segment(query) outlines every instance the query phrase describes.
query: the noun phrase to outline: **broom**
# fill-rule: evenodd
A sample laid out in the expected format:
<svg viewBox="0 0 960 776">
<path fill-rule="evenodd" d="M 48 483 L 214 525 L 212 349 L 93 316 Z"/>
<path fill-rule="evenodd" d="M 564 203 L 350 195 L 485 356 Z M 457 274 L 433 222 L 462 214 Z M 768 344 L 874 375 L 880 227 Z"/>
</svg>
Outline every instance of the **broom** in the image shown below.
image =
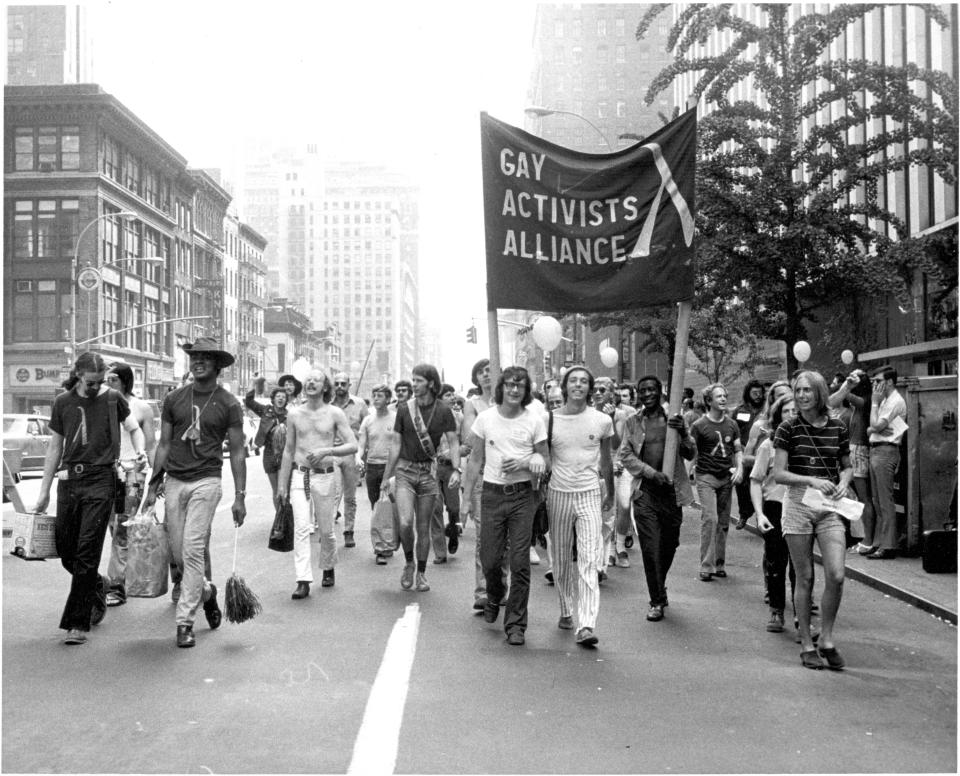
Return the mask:
<svg viewBox="0 0 960 776">
<path fill-rule="evenodd" d="M 235 541 L 233 564 L 233 571 L 226 584 L 225 595 L 225 616 L 232 623 L 241 623 L 251 619 L 261 612 L 262 607 L 258 598 L 249 588 L 243 579 L 236 574 L 236 567 L 239 532 L 239 526 L 236 526 Z"/>
</svg>

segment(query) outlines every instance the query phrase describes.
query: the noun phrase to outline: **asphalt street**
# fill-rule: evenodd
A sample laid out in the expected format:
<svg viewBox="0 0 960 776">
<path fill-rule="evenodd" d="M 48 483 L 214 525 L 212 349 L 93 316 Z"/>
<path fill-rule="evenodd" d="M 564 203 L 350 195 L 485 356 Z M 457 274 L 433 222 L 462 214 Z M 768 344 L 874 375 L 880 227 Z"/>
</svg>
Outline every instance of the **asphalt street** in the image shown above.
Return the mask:
<svg viewBox="0 0 960 776">
<path fill-rule="evenodd" d="M 680 549 L 668 582 L 671 601 L 664 622 L 645 622 L 647 598 L 638 548 L 630 550 L 631 569 L 613 569 L 602 591 L 598 650 L 577 648 L 571 631 L 558 630 L 556 590 L 544 582 L 545 565 L 534 566 L 526 646 L 507 646 L 501 624 L 489 625 L 472 612 L 474 528 L 467 527 L 459 553 L 447 565 L 428 564 L 426 594 L 400 589 L 401 558 L 376 567 L 368 538 L 369 506 L 361 495 L 355 549 L 340 549 L 335 588 L 313 587 L 310 598 L 293 602 L 293 557 L 266 549 L 273 513 L 259 458 L 250 458 L 248 468 L 248 520 L 240 530 L 238 572 L 262 601 L 263 613 L 251 622 L 210 631 L 200 616 L 195 649 L 177 649 L 171 599 L 134 599 L 107 614 L 85 646 L 65 646 L 57 626 L 70 581 L 58 561 L 29 562 L 10 556 L 11 538 L 3 539 L 3 626 L 2 767 L 4 772 L 346 773 L 355 759 L 357 737 L 397 773 L 627 773 L 956 772 L 957 631 L 952 625 L 854 581 L 847 581 L 836 637 L 848 664 L 845 672 L 803 670 L 792 633 L 768 634 L 760 570 L 761 540 L 747 532 L 730 532 L 726 580 L 697 581 L 698 512 L 686 510 Z M 235 534 L 225 498 L 216 517 L 212 541 L 214 580 L 222 590 L 231 569 Z M 408 621 L 417 614 L 409 682 L 387 646 L 399 620 Z M 35 496 L 37 479 L 26 479 L 20 489 L 29 508 Z M 387 724 L 393 708 L 401 725 Z"/>
</svg>

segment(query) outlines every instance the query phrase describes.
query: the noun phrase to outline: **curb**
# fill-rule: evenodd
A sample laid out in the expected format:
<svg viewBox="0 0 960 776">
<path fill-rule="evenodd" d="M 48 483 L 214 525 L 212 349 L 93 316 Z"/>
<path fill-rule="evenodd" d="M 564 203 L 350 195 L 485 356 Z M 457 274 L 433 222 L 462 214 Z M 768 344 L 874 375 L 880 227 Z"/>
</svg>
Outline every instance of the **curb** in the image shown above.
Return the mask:
<svg viewBox="0 0 960 776">
<path fill-rule="evenodd" d="M 958 614 L 942 605 L 931 601 L 911 592 L 849 565 L 845 563 L 845 578 L 853 579 L 876 589 L 883 593 L 936 616 L 953 625 L 958 626 Z M 744 529 L 761 539 L 760 531 L 754 526 L 749 524 Z M 814 551 L 813 556 L 816 563 L 822 564 L 822 558 L 819 552 Z"/>
</svg>

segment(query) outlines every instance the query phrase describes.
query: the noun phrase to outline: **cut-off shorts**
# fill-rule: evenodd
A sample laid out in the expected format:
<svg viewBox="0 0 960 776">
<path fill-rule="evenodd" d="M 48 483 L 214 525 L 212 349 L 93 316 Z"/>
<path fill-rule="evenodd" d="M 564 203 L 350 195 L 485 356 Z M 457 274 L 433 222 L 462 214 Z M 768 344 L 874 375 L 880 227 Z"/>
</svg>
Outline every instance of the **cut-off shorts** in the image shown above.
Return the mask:
<svg viewBox="0 0 960 776">
<path fill-rule="evenodd" d="M 783 503 L 782 524 L 782 534 L 787 535 L 813 535 L 818 536 L 833 533 L 845 534 L 845 526 L 839 515 L 834 512 L 821 513 L 803 504 L 802 499 L 807 486 L 801 485 L 790 485 Z"/>
<path fill-rule="evenodd" d="M 869 472 L 870 450 L 869 445 L 863 445 L 851 443 L 849 459 L 853 469 L 853 474 L 854 478 L 858 478 L 869 479 Z"/>
</svg>

